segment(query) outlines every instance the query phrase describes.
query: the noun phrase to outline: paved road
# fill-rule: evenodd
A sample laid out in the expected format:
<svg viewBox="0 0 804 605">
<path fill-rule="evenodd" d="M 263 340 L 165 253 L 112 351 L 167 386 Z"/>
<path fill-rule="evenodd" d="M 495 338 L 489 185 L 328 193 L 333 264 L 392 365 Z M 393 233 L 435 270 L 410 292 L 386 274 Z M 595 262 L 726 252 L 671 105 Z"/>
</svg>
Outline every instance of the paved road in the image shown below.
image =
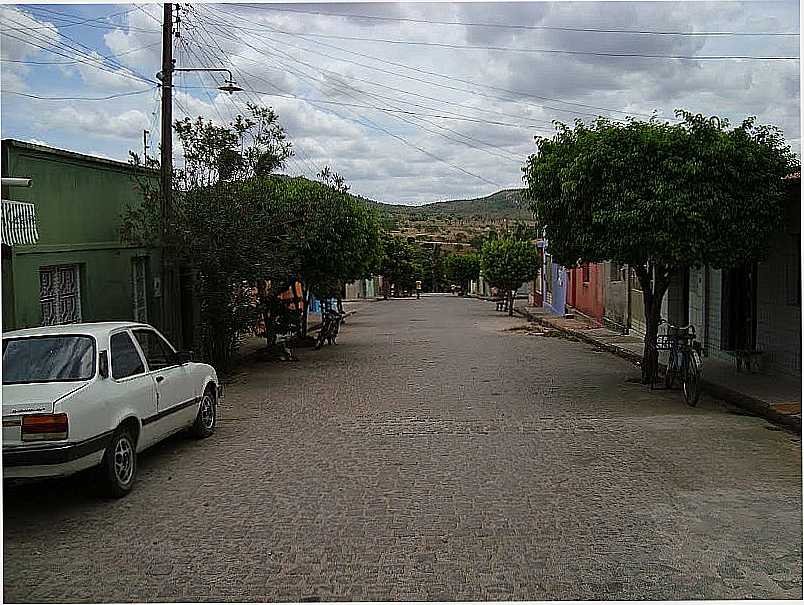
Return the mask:
<svg viewBox="0 0 804 605">
<path fill-rule="evenodd" d="M 452 297 L 425 298 L 365 304 L 347 323 L 337 346 L 302 353 L 300 363 L 248 366 L 230 387 L 218 434 L 203 443 L 174 438 L 143 457 L 139 485 L 126 500 L 95 501 L 85 477 L 5 490 L 4 597 L 6 601 L 364 600 L 802 598 L 802 508 L 800 439 L 706 398 L 696 410 L 685 407 L 679 393 L 651 392 L 630 381 L 638 372 L 624 361 L 580 343 L 513 330 L 525 322 L 497 315 L 490 303 Z"/>
</svg>

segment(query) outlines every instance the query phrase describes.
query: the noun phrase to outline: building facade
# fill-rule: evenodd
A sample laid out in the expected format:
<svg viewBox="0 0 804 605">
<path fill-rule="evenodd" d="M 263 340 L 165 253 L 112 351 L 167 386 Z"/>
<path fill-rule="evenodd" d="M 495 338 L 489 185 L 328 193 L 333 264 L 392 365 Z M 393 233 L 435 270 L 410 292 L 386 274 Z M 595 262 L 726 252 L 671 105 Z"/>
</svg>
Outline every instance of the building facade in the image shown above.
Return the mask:
<svg viewBox="0 0 804 605">
<path fill-rule="evenodd" d="M 568 281 L 567 306 L 591 319 L 598 324 L 602 326 L 604 315 L 604 270 L 601 263 L 586 263 L 568 270 Z"/>
<path fill-rule="evenodd" d="M 120 232 L 122 216 L 127 207 L 139 205 L 142 201 L 136 177 L 155 178 L 155 174 L 124 163 L 8 139 L 2 142 L 2 176 L 31 178 L 30 188 L 3 187 L 3 198 L 12 201 L 32 203 L 35 208 L 38 237 L 36 244 L 3 245 L 2 263 L 3 289 L 3 330 L 43 325 L 93 321 L 130 320 L 148 322 L 164 328 L 165 323 L 160 312 L 160 299 L 164 291 L 159 250 L 123 244 Z M 181 309 L 177 307 L 172 330 L 164 330 L 179 345 L 182 325 Z"/>
<path fill-rule="evenodd" d="M 379 292 L 378 277 L 372 277 L 370 278 L 357 280 L 345 285 L 343 295 L 343 300 L 354 300 L 371 298 L 375 298 Z"/>
<path fill-rule="evenodd" d="M 549 252 L 549 248 L 545 244 L 543 258 L 543 268 L 542 272 L 543 278 L 543 302 L 542 306 L 551 313 L 562 316 L 566 314 L 566 303 L 567 285 L 568 277 L 566 268 L 553 261 L 552 256 Z"/>
<path fill-rule="evenodd" d="M 765 371 L 801 376 L 801 336 L 800 173 L 788 179 L 788 194 L 784 208 L 782 225 L 770 239 L 767 255 L 763 260 L 744 267 L 717 269 L 707 266 L 692 268 L 671 285 L 668 295 L 668 317 L 672 323 L 693 323 L 708 356 L 726 361 L 734 360 L 734 351 L 753 351 L 759 356 L 759 364 Z"/>
</svg>

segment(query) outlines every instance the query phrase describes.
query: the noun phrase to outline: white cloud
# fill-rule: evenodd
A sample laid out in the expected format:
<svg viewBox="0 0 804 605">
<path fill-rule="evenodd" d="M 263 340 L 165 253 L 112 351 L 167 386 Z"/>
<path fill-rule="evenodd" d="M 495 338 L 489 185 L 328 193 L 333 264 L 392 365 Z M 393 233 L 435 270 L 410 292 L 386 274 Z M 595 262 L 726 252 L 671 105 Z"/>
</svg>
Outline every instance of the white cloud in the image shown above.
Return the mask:
<svg viewBox="0 0 804 605">
<path fill-rule="evenodd" d="M 230 96 L 216 91 L 221 75 L 176 73 L 174 117 L 200 115 L 219 123 L 229 121 L 252 100 L 275 107 L 297 153 L 288 164 L 289 172 L 313 175 L 326 163 L 345 177 L 355 193 L 389 201 L 416 202 L 490 194 L 496 187 L 462 172 L 453 165 L 506 187 L 522 186 L 520 166 L 534 149 L 533 135 L 552 133 L 551 120 L 589 119 L 600 112 L 620 119 L 628 113 L 670 116 L 675 108 L 725 116 L 736 124 L 749 115 L 783 128 L 792 146 L 800 150 L 800 78 L 798 62 L 722 61 L 691 61 L 450 49 L 309 36 L 315 34 L 470 45 L 669 55 L 798 54 L 798 39 L 664 36 L 582 32 L 550 29 L 511 29 L 358 19 L 364 14 L 418 19 L 560 27 L 689 31 L 787 31 L 798 28 L 798 6 L 795 2 L 753 3 L 692 2 L 672 3 L 422 3 L 311 5 L 285 5 L 280 12 L 264 5 L 193 5 L 182 17 L 182 38 L 176 42 L 176 63 L 184 67 L 228 67 L 245 91 Z M 155 98 L 145 95 L 63 107 L 52 103 L 4 98 L 4 125 L 24 123 L 31 110 L 41 111 L 43 127 L 76 133 L 76 145 L 124 157 L 128 149 L 141 147 L 142 128 L 149 128 Z M 146 5 L 126 15 L 124 24 L 104 34 L 99 54 L 118 54 L 117 62 L 150 78 L 160 69 L 159 27 L 162 6 Z M 131 90 L 145 85 L 83 65 L 69 71 L 80 76 L 71 83 L 76 96 Z M 46 80 L 40 68 L 4 63 L 0 77 L 2 86 L 45 94 L 58 83 Z M 3 55 L 41 53 L 21 43 L 7 47 L 4 35 Z M 347 104 L 401 109 L 418 114 L 388 113 L 373 108 L 317 103 L 315 99 Z M 296 13 L 292 10 L 346 13 L 350 18 Z M 482 120 L 504 122 L 521 128 L 486 123 Z M 59 36 L 55 28 L 45 28 L 49 36 Z M 108 14 L 108 9 L 98 8 L 95 15 Z M 465 121 L 435 116 L 467 117 Z M 42 139 L 43 130 L 30 133 Z"/>
<path fill-rule="evenodd" d="M 56 110 L 42 114 L 39 123 L 50 128 L 82 135 L 92 135 L 104 138 L 108 137 L 129 140 L 137 140 L 137 137 L 141 138 L 143 129 L 147 128 L 149 121 L 148 116 L 142 111 L 132 109 L 119 113 L 110 112 L 103 109 L 66 106 Z"/>
<path fill-rule="evenodd" d="M 0 56 L 4 61 L 0 70 L 0 77 L 3 87 L 20 92 L 28 91 L 28 86 L 26 80 L 31 70 L 26 64 L 19 61 L 38 60 L 59 61 L 59 57 L 45 51 L 45 47 L 57 43 L 60 39 L 57 27 L 50 22 L 35 19 L 24 12 L 12 6 L 0 6 L 0 24 L 4 33 L 0 47 Z"/>
</svg>

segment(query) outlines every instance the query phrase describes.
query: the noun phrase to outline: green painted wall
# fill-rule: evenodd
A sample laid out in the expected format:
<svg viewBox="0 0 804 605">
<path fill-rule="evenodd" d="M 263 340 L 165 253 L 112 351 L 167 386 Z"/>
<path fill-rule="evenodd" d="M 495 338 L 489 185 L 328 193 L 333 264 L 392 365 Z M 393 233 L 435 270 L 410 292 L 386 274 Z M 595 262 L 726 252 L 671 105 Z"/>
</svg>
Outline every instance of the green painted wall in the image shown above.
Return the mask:
<svg viewBox="0 0 804 605">
<path fill-rule="evenodd" d="M 13 247 L 9 268 L 4 262 L 3 281 L 3 303 L 13 299 L 13 313 L 3 309 L 4 329 L 41 325 L 39 297 L 39 269 L 48 265 L 80 264 L 82 321 L 133 320 L 132 288 L 132 257 L 149 256 L 151 278 L 159 273 L 159 251 L 126 246 L 122 243 L 119 228 L 125 207 L 138 205 L 141 199 L 134 176 L 134 169 L 125 164 L 5 139 L 3 143 L 3 176 L 32 178 L 31 188 L 3 188 L 3 198 L 35 203 L 39 237 L 37 245 Z M 148 320 L 158 325 L 158 300 L 153 297 L 153 279 L 148 282 Z M 6 279 L 10 272 L 13 280 Z"/>
</svg>

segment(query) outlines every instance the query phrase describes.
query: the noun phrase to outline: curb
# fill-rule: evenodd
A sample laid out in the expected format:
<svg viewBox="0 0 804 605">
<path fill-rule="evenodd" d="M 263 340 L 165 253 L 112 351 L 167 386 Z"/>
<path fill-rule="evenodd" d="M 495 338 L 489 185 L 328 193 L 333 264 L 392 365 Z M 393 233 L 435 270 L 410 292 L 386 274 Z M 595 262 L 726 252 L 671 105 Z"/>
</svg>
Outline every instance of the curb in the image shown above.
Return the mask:
<svg viewBox="0 0 804 605">
<path fill-rule="evenodd" d="M 544 319 L 534 315 L 525 310 L 515 308 L 514 312 L 525 318 L 538 324 L 550 328 L 577 339 L 587 344 L 590 344 L 603 349 L 637 365 L 641 362 L 642 356 L 631 351 L 609 343 L 602 342 L 582 332 L 573 330 L 567 328 L 556 326 Z"/>
<path fill-rule="evenodd" d="M 701 382 L 703 391 L 715 398 L 728 402 L 748 411 L 757 416 L 785 426 L 801 435 L 801 416 L 782 414 L 774 410 L 767 402 L 732 389 L 728 387 L 708 381 L 704 378 Z M 523 317 L 538 324 L 558 331 L 584 342 L 606 350 L 640 367 L 642 356 L 612 344 L 602 342 L 582 332 L 553 325 L 547 320 L 532 314 L 525 310 L 515 308 L 514 312 Z M 664 369 L 665 365 L 660 363 L 660 369 Z"/>
</svg>

